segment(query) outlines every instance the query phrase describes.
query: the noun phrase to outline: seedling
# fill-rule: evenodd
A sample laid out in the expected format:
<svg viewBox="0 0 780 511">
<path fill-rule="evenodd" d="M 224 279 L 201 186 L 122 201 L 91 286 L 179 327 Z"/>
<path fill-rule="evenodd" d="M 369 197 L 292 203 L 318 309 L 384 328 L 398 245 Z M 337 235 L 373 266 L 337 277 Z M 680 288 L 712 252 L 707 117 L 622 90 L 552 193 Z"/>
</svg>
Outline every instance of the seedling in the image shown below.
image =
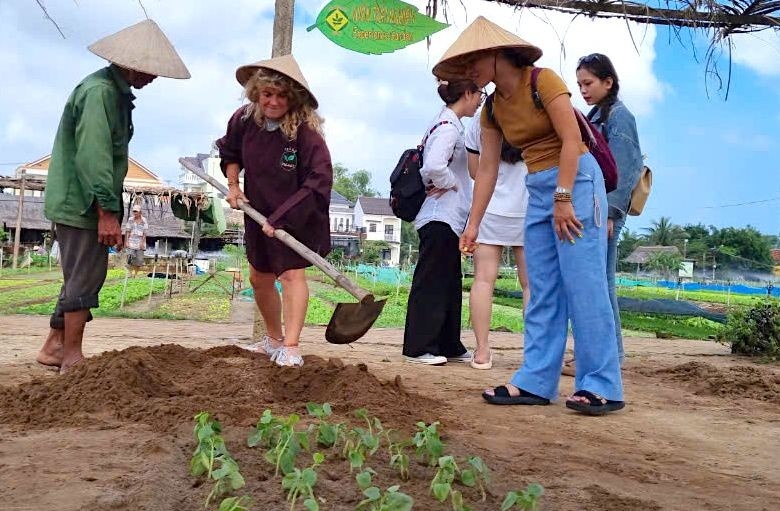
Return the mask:
<svg viewBox="0 0 780 511">
<path fill-rule="evenodd" d="M 430 489 L 432 494 L 439 502 L 443 502 L 449 497 L 452 490 L 452 484 L 455 480 L 460 470 L 452 456 L 443 456 L 438 459 L 438 469 L 431 483 Z"/>
<path fill-rule="evenodd" d="M 481 493 L 483 503 L 486 499 L 486 494 L 485 487 L 489 481 L 489 469 L 480 457 L 470 456 L 468 459 L 468 468 L 463 469 L 460 473 L 460 480 L 465 486 L 472 487 L 477 486 Z"/>
<path fill-rule="evenodd" d="M 356 475 L 356 481 L 358 485 L 361 490 L 365 490 L 372 485 L 372 481 L 373 475 L 377 475 L 375 471 L 369 467 L 368 467 Z"/>
<path fill-rule="evenodd" d="M 355 428 L 344 435 L 344 446 L 342 450 L 342 456 L 346 458 L 350 464 L 350 473 L 354 469 L 362 467 L 366 459 L 369 448 L 363 441 L 363 432 L 362 428 Z"/>
<path fill-rule="evenodd" d="M 331 405 L 328 402 L 321 405 L 314 403 L 307 403 L 307 412 L 319 420 L 317 427 L 317 443 L 322 446 L 327 447 L 333 447 L 335 450 L 343 425 L 342 423 L 334 424 L 328 423 L 326 419 L 332 415 Z"/>
<path fill-rule="evenodd" d="M 251 498 L 244 496 L 239 497 L 230 497 L 223 499 L 219 506 L 218 511 L 249 511 L 249 504 L 251 504 Z"/>
<path fill-rule="evenodd" d="M 280 431 L 282 428 L 282 422 L 277 418 L 273 416 L 271 410 L 266 409 L 263 413 L 255 428 L 255 431 L 248 437 L 247 442 L 248 447 L 253 447 L 260 445 L 267 448 L 277 443 L 279 438 Z"/>
<path fill-rule="evenodd" d="M 291 504 L 290 511 L 293 511 L 298 497 L 302 496 L 306 497 L 303 503 L 304 507 L 310 511 L 319 511 L 319 505 L 314 494 L 313 489 L 317 480 L 316 468 L 324 462 L 325 458 L 320 452 L 313 455 L 313 465 L 302 470 L 294 467 L 293 471 L 285 475 L 282 481 L 282 487 L 288 491 L 287 499 Z"/>
<path fill-rule="evenodd" d="M 398 491 L 400 487 L 396 485 L 388 488 L 384 493 L 377 486 L 370 486 L 363 491 L 363 494 L 366 498 L 357 505 L 356 511 L 411 511 L 414 501 L 410 496 Z"/>
<path fill-rule="evenodd" d="M 409 480 L 409 466 L 410 462 L 409 457 L 406 453 L 407 448 L 411 446 L 411 440 L 405 440 L 398 442 L 393 442 L 391 436 L 392 431 L 387 431 L 386 435 L 391 468 L 396 469 L 399 473 L 400 478 L 404 481 Z"/>
<path fill-rule="evenodd" d="M 507 511 L 514 509 L 528 511 L 534 511 L 538 510 L 539 501 L 543 493 L 543 487 L 536 483 L 532 483 L 524 490 L 519 492 L 513 491 L 508 492 L 501 506 L 501 511 Z"/>
<path fill-rule="evenodd" d="M 212 420 L 207 412 L 202 412 L 195 416 L 196 424 L 194 431 L 198 444 L 190 463 L 190 470 L 193 475 L 198 476 L 205 474 L 207 478 L 215 481 L 213 488 L 206 499 L 205 505 L 207 508 L 212 499 L 225 494 L 232 490 L 237 490 L 245 485 L 245 481 L 239 470 L 238 464 L 230 455 L 225 445 L 224 439 L 221 435 L 221 426 L 218 421 Z"/>
<path fill-rule="evenodd" d="M 296 414 L 291 414 L 281 425 L 277 442 L 271 449 L 266 452 L 265 459 L 270 463 L 274 464 L 275 468 L 275 475 L 279 475 L 280 469 L 283 474 L 290 474 L 295 468 L 295 458 L 302 448 L 308 450 L 309 448 L 308 435 L 306 431 L 295 431 L 295 424 L 299 423 L 300 417 Z"/>
<path fill-rule="evenodd" d="M 430 466 L 434 466 L 443 454 L 444 450 L 444 445 L 440 438 L 437 429 L 440 423 L 438 421 L 428 425 L 423 422 L 417 422 L 418 431 L 414 436 L 412 441 L 416 449 L 416 454 L 419 459 L 426 461 Z"/>
</svg>

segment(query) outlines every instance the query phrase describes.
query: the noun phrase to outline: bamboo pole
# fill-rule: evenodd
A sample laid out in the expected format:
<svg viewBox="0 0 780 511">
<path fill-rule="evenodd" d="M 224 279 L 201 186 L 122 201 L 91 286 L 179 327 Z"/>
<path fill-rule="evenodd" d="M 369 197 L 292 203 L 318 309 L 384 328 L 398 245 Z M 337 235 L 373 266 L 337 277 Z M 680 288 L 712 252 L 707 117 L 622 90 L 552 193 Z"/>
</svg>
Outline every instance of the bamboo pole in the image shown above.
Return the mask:
<svg viewBox="0 0 780 511">
<path fill-rule="evenodd" d="M 126 295 L 126 292 L 129 274 L 129 269 L 126 265 L 125 268 L 126 272 L 124 280 L 123 288 L 120 301 L 120 307 L 118 308 L 122 309 L 123 308 Z"/>
<path fill-rule="evenodd" d="M 13 253 L 13 259 L 12 268 L 17 270 L 18 264 L 18 256 L 19 252 L 23 210 L 26 179 L 26 171 L 23 167 L 21 170 L 21 177 L 20 190 L 16 223 L 14 238 Z"/>
<path fill-rule="evenodd" d="M 156 274 L 157 258 L 155 255 L 155 262 L 154 260 L 152 275 L 150 279 L 150 286 L 148 300 L 148 304 L 152 303 L 151 302 L 152 295 L 153 291 L 153 287 Z"/>
</svg>

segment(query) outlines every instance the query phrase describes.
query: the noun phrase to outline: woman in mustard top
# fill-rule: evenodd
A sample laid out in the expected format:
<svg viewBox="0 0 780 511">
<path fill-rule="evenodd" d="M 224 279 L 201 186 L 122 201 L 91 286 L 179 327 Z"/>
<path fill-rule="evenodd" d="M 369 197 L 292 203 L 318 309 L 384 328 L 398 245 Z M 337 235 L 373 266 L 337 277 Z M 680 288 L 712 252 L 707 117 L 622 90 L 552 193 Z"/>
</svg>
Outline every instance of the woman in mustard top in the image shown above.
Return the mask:
<svg viewBox="0 0 780 511">
<path fill-rule="evenodd" d="M 461 250 L 470 254 L 475 248 L 479 226 L 495 186 L 502 140 L 521 148 L 528 168 L 527 186 L 529 201 L 526 217 L 526 258 L 532 297 L 525 313 L 524 363 L 508 383 L 485 391 L 482 397 L 491 404 L 512 405 L 545 405 L 558 397 L 558 386 L 570 319 L 574 335 L 577 364 L 574 393 L 566 402 L 566 406 L 584 414 L 600 415 L 622 409 L 624 404 L 613 317 L 605 277 L 607 238 L 607 205 L 605 187 L 601 169 L 582 141 L 567 87 L 553 71 L 544 68 L 538 73 L 537 84 L 538 98 L 533 98 L 531 83 L 533 63 L 543 55 L 540 49 L 480 16 L 457 39 L 434 68 L 433 73 L 441 79 L 470 78 L 481 88 L 491 82 L 497 87 L 491 108 L 485 107 L 482 114 L 482 149 L 469 220 L 460 242 Z"/>
</svg>

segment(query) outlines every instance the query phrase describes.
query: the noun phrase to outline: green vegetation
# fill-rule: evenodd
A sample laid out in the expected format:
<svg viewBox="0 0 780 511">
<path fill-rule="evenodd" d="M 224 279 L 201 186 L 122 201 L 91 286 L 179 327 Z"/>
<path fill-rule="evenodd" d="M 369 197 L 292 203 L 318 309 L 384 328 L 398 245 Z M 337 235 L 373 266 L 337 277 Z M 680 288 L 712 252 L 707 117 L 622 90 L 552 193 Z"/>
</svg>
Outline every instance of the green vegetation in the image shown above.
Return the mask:
<svg viewBox="0 0 780 511">
<path fill-rule="evenodd" d="M 356 511 L 411 511 L 415 499 L 401 491 L 400 484 L 391 485 L 384 490 L 373 481 L 378 472 L 369 466 L 389 462 L 390 478 L 397 475 L 405 484 L 413 477 L 420 478 L 434 500 L 441 502 L 449 501 L 448 508 L 454 511 L 471 511 L 466 499 L 473 497 L 485 502 L 489 493 L 490 472 L 484 461 L 475 455 L 459 458 L 449 453 L 441 437 L 440 424 L 419 422 L 414 436 L 406 437 L 393 430 L 385 430 L 380 420 L 363 409 L 355 410 L 354 417 L 362 421 L 361 426 L 350 427 L 340 422 L 330 422 L 333 414 L 330 403 L 307 403 L 307 410 L 313 421 L 307 425 L 294 413 L 286 417 L 275 417 L 270 409 L 265 410 L 247 440 L 247 447 L 263 449 L 262 458 L 275 468 L 274 477 L 281 478 L 281 489 L 285 492 L 290 511 L 294 511 L 298 502 L 308 511 L 318 511 L 325 500 L 316 496 L 319 469 L 328 463 L 330 475 L 340 470 L 352 472 L 357 469 L 355 493 L 360 492 L 362 498 L 355 507 Z M 209 509 L 214 498 L 225 496 L 245 486 L 238 462 L 231 457 L 225 446 L 220 424 L 210 418 L 206 411 L 196 415 L 195 435 L 197 446 L 190 464 L 191 475 L 215 481 L 205 501 L 205 509 Z M 524 490 L 507 492 L 500 509 L 536 510 L 543 492 L 542 486 L 532 483 Z M 249 497 L 230 496 L 223 500 L 218 509 L 247 510 L 250 502 Z M 411 474 L 408 469 L 408 457 L 404 451 L 412 447 L 425 466 Z M 301 469 L 297 460 L 306 452 L 311 453 L 311 464 Z M 327 452 L 311 451 L 311 446 L 327 447 Z M 377 453 L 391 454 L 387 459 L 380 458 Z M 343 493 L 348 493 L 350 488 L 341 488 Z M 402 457 L 406 462 L 398 464 Z M 382 478 L 388 478 L 386 470 Z M 419 509 L 434 509 L 428 506 Z M 406 470 L 397 471 L 400 466 Z"/>
<path fill-rule="evenodd" d="M 730 314 L 727 325 L 718 335 L 719 342 L 730 345 L 732 353 L 753 356 L 761 356 L 771 360 L 780 360 L 780 302 L 767 300 L 750 308 L 737 309 Z"/>
</svg>

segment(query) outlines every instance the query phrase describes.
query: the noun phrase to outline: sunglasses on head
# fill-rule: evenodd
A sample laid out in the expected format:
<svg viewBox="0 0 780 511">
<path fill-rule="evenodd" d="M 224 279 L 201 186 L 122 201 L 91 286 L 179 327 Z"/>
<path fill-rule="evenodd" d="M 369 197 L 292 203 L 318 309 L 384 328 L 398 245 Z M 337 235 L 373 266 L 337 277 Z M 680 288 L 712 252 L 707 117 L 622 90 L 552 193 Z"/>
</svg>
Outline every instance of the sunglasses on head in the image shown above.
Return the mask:
<svg viewBox="0 0 780 511">
<path fill-rule="evenodd" d="M 600 54 L 596 53 L 594 53 L 581 57 L 578 61 L 578 65 L 583 64 L 588 64 L 594 62 L 600 62 L 601 58 Z"/>
</svg>

